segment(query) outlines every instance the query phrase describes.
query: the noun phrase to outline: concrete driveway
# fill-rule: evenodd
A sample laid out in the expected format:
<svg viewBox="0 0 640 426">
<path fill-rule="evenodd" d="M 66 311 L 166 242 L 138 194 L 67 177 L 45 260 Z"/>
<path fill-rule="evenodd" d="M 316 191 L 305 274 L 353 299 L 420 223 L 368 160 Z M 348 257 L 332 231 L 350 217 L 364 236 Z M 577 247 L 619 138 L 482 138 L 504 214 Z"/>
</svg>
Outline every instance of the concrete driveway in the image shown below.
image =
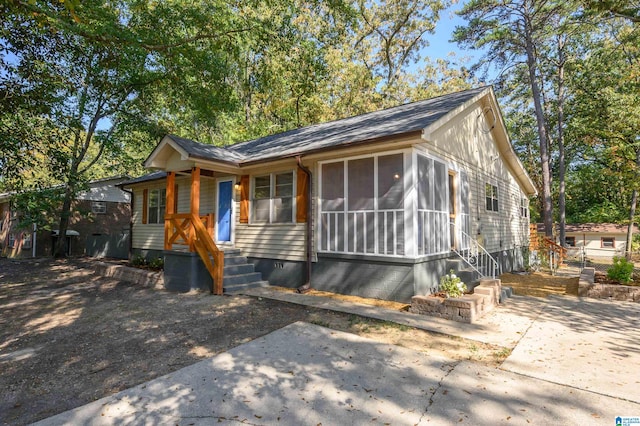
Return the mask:
<svg viewBox="0 0 640 426">
<path fill-rule="evenodd" d="M 214 357 L 155 380 L 43 421 L 38 424 L 229 424 L 233 423 L 298 425 L 401 424 L 447 425 L 546 424 L 614 425 L 616 416 L 640 416 L 638 381 L 640 377 L 639 305 L 619 302 L 589 301 L 559 297 L 547 299 L 517 297 L 495 310 L 482 324 L 457 327 L 460 333 L 486 340 L 521 336 L 511 356 L 497 369 L 466 361 L 454 362 L 307 323 L 296 323 Z M 406 321 L 433 327 L 439 323 L 405 312 Z M 530 314 L 518 316 L 517 311 Z"/>
</svg>

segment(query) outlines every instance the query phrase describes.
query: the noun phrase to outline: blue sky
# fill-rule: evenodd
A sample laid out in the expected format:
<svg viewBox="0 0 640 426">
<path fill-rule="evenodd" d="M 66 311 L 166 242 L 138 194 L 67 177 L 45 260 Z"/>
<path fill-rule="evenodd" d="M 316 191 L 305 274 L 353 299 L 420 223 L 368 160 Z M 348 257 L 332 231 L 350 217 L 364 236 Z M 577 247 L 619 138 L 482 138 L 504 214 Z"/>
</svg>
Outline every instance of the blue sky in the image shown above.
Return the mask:
<svg viewBox="0 0 640 426">
<path fill-rule="evenodd" d="M 446 59 L 452 51 L 454 52 L 459 62 L 464 58 L 470 58 L 464 65 L 469 67 L 475 63 L 482 55 L 482 51 L 460 49 L 457 44 L 449 41 L 456 26 L 466 26 L 466 21 L 454 13 L 460 10 L 467 0 L 460 0 L 454 4 L 440 14 L 440 19 L 436 25 L 435 34 L 427 34 L 426 39 L 430 45 L 421 52 L 421 56 L 425 58 L 429 57 L 433 59 L 440 58 Z M 495 75 L 495 71 L 488 76 L 490 81 Z M 418 68 L 421 65 L 417 64 Z"/>
</svg>

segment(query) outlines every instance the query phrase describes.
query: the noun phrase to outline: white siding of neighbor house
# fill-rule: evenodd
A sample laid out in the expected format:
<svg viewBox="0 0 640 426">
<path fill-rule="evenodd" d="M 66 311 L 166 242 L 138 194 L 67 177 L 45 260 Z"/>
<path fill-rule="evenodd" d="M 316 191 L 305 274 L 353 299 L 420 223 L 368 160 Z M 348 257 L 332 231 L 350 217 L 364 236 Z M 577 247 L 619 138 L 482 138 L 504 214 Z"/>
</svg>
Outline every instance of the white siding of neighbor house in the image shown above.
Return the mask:
<svg viewBox="0 0 640 426">
<path fill-rule="evenodd" d="M 529 219 L 520 215 L 520 199 L 526 197 L 501 157 L 493 139 L 493 132 L 489 130 L 493 124 L 493 120 L 488 121 L 483 113 L 483 106 L 478 102 L 436 131 L 431 140 L 420 145 L 427 151 L 466 171 L 468 175 L 470 190 L 471 223 L 470 232 L 489 252 L 495 252 L 528 244 L 528 231 Z M 498 212 L 487 211 L 485 205 L 485 183 L 489 183 L 498 187 Z"/>
<path fill-rule="evenodd" d="M 584 249 L 584 253 L 587 257 L 596 258 L 612 258 L 615 256 L 619 256 L 624 255 L 626 244 L 626 234 L 612 233 L 586 233 L 580 232 L 576 233 L 572 232 L 567 232 L 566 237 L 575 237 L 575 248 L 569 249 L 569 255 L 578 255 L 580 250 Z M 611 248 L 601 247 L 601 238 L 615 238 L 615 247 Z"/>
</svg>

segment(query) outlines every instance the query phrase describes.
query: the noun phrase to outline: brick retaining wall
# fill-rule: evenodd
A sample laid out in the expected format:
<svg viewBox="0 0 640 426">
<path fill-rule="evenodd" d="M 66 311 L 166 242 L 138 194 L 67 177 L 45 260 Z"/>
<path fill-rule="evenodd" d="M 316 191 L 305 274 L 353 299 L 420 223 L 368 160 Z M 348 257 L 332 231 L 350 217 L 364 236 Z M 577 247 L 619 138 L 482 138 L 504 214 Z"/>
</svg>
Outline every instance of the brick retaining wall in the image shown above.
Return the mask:
<svg viewBox="0 0 640 426">
<path fill-rule="evenodd" d="M 431 296 L 413 296 L 411 302 L 410 312 L 442 318 L 465 323 L 472 323 L 488 312 L 499 303 L 501 291 L 501 283 L 499 279 L 494 280 L 482 280 L 479 285 L 475 287 L 473 294 L 466 294 L 457 298 L 443 298 Z"/>
<path fill-rule="evenodd" d="M 163 271 L 148 271 L 123 265 L 104 263 L 106 262 L 94 262 L 93 264 L 95 273 L 99 275 L 133 283 L 145 287 L 149 287 L 159 289 L 163 289 L 164 287 Z"/>
<path fill-rule="evenodd" d="M 600 299 L 610 299 L 614 300 L 640 302 L 640 287 L 636 286 L 632 286 L 612 284 L 597 284 L 594 282 L 595 272 L 595 268 L 589 267 L 583 269 L 580 276 L 578 294 L 581 297 L 588 297 Z"/>
</svg>

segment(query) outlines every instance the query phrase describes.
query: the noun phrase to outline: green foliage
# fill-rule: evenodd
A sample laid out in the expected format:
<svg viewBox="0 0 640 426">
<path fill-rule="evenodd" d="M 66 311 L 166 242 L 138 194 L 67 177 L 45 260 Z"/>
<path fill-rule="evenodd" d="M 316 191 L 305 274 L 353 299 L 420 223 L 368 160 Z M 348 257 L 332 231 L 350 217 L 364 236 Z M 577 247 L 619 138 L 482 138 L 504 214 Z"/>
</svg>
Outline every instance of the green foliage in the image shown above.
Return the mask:
<svg viewBox="0 0 640 426">
<path fill-rule="evenodd" d="M 144 256 L 140 255 L 135 255 L 129 263 L 130 265 L 138 268 L 156 270 L 162 270 L 164 266 L 164 261 L 162 257 L 158 257 L 147 260 Z"/>
<path fill-rule="evenodd" d="M 640 234 L 635 234 L 633 235 L 632 246 L 632 251 L 635 252 L 640 252 Z"/>
<path fill-rule="evenodd" d="M 628 283 L 632 281 L 632 277 L 634 268 L 634 264 L 623 257 L 615 256 L 613 259 L 613 265 L 607 270 L 607 274 L 608 278 L 615 280 L 621 283 Z"/>
<path fill-rule="evenodd" d="M 12 210 L 18 213 L 18 227 L 24 229 L 29 228 L 35 223 L 39 229 L 50 230 L 59 216 L 60 208 L 62 204 L 63 194 L 62 188 L 55 188 L 51 188 L 27 190 L 17 193 L 11 197 Z"/>
<path fill-rule="evenodd" d="M 460 278 L 455 275 L 454 270 L 450 270 L 449 274 L 442 277 L 441 276 L 439 290 L 446 293 L 447 297 L 460 297 L 467 289 L 466 285 L 462 282 Z"/>
</svg>

